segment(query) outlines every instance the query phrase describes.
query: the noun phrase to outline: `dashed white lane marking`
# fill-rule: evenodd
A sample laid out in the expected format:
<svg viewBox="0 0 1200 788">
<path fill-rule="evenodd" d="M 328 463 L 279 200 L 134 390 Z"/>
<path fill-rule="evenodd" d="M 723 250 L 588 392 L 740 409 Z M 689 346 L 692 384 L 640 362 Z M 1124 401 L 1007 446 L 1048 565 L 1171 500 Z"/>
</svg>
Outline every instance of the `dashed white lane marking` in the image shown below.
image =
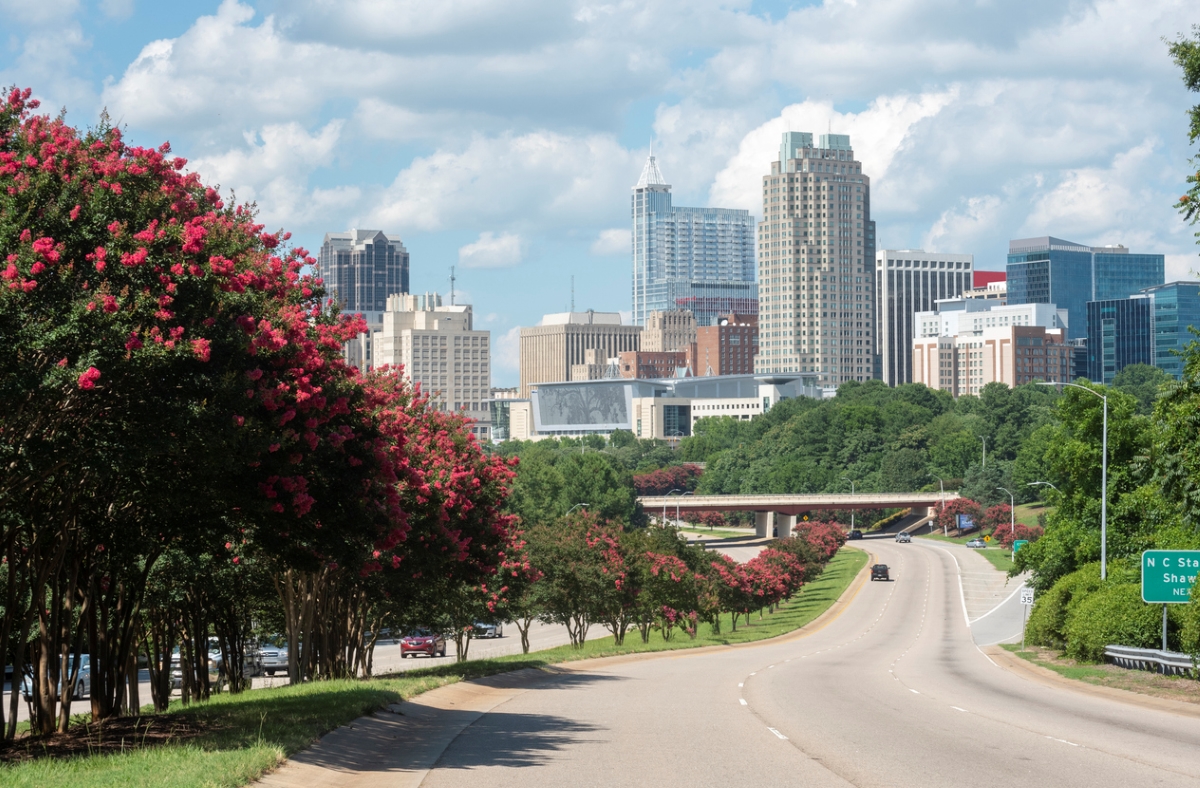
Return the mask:
<svg viewBox="0 0 1200 788">
<path fill-rule="evenodd" d="M 957 710 L 961 712 L 967 713 L 966 710 L 956 706 L 951 706 L 950 708 Z"/>
<path fill-rule="evenodd" d="M 920 694 L 919 691 L 910 688 L 910 692 L 911 692 L 915 694 Z"/>
<path fill-rule="evenodd" d="M 748 675 L 752 676 L 756 675 L 756 672 L 753 672 Z"/>
<path fill-rule="evenodd" d="M 743 688 L 744 687 L 744 683 L 739 683 L 738 686 L 739 688 Z"/>
<path fill-rule="evenodd" d="M 1071 746 L 1077 747 L 1082 746 L 1064 739 L 1056 738 L 1048 735 L 1045 737 L 1052 740 L 1058 742 L 1067 744 Z"/>
<path fill-rule="evenodd" d="M 787 737 L 781 733 L 776 729 L 768 726 L 768 730 L 772 732 L 776 737 L 782 740 L 787 740 Z"/>
<path fill-rule="evenodd" d="M 746 700 L 743 698 L 739 698 L 739 700 L 740 704 L 744 706 L 748 705 Z"/>
<path fill-rule="evenodd" d="M 768 669 L 771 669 L 775 667 L 775 665 L 772 665 L 768 666 Z"/>
</svg>

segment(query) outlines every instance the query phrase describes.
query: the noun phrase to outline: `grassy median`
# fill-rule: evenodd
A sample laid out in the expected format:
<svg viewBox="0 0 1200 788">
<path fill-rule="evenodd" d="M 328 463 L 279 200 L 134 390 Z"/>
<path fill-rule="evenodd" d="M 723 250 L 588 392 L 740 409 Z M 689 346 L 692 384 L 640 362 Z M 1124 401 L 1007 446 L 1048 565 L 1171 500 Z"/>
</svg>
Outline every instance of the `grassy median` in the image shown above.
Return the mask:
<svg viewBox="0 0 1200 788">
<path fill-rule="evenodd" d="M 560 647 L 524 655 L 478 660 L 364 680 L 326 681 L 216 696 L 210 701 L 185 707 L 175 701 L 168 714 L 123 718 L 102 725 L 76 726 L 68 737 L 22 743 L 0 753 L 8 762 L 0 766 L 0 784 L 7 788 L 96 788 L 112 786 L 183 788 L 232 788 L 250 783 L 327 732 L 395 702 L 447 684 L 508 671 L 594 657 L 740 643 L 771 638 L 802 627 L 824 612 L 841 596 L 868 559 L 866 552 L 845 548 L 836 555 L 822 575 L 774 613 L 741 621 L 733 632 L 727 615 L 723 617 L 721 634 L 713 634 L 706 624 L 694 640 L 678 630 L 668 642 L 656 631 L 645 644 L 636 631 L 627 634 L 623 646 L 615 645 L 611 636 L 590 638 L 582 649 Z M 593 627 L 590 635 L 604 634 L 604 629 Z"/>
</svg>

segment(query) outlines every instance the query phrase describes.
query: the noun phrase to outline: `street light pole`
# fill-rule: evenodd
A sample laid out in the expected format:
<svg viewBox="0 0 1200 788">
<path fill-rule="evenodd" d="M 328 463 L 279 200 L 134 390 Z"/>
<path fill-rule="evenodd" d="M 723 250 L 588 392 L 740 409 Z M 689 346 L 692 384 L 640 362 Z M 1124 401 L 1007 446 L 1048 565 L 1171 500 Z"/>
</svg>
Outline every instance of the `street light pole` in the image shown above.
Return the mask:
<svg viewBox="0 0 1200 788">
<path fill-rule="evenodd" d="M 1010 494 L 1010 533 L 1012 541 L 1015 545 L 1015 497 L 1012 492 L 1007 489 L 1002 487 L 996 488 Z M 1015 548 L 1012 555 L 1015 559 Z"/>
<path fill-rule="evenodd" d="M 1078 384 L 1066 382 L 1043 382 L 1039 385 L 1075 387 L 1088 392 L 1100 398 L 1103 402 L 1102 463 L 1102 485 L 1101 540 L 1101 581 L 1106 580 L 1107 574 L 1107 553 L 1106 536 L 1107 514 L 1107 396 L 1100 393 L 1091 388 Z"/>
<path fill-rule="evenodd" d="M 939 483 L 941 498 L 941 509 L 944 514 L 945 503 L 944 482 L 939 476 Z M 930 526 L 930 533 L 934 533 L 935 521 L 931 521 Z M 944 533 L 945 531 L 945 524 L 944 526 Z"/>
<path fill-rule="evenodd" d="M 986 467 L 986 439 L 984 436 L 980 436 L 981 442 L 982 442 L 981 467 L 985 469 Z"/>
<path fill-rule="evenodd" d="M 675 488 L 668 492 L 665 497 L 670 497 L 673 493 L 691 494 L 678 488 Z M 664 501 L 663 517 L 664 525 L 666 521 L 666 501 Z M 677 516 L 675 525 L 678 527 L 679 513 L 679 504 L 677 501 Z"/>
</svg>

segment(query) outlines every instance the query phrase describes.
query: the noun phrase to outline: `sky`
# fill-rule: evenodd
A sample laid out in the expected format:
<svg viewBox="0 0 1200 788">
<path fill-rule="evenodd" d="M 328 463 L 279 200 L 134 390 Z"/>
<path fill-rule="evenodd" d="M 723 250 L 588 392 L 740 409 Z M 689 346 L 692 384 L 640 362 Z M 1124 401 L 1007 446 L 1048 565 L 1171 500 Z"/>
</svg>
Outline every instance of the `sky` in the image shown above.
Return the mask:
<svg viewBox="0 0 1200 788">
<path fill-rule="evenodd" d="M 448 291 L 451 265 L 457 268 L 458 302 L 474 304 L 476 326 L 494 332 L 493 384 L 516 385 L 518 328 L 569 306 L 573 276 L 576 308 L 629 312 L 631 280 L 629 195 L 652 145 L 677 204 L 742 208 L 761 214 L 760 179 L 776 155 L 783 130 L 847 133 L 872 185 L 879 247 L 973 254 L 980 269 L 1003 269 L 1008 240 L 1047 234 L 1090 245 L 1123 243 L 1134 251 L 1166 254 L 1168 282 L 1200 271 L 1193 235 L 1173 208 L 1189 170 L 1185 112 L 1198 98 L 1186 92 L 1164 44 L 1200 22 L 1196 3 L 1167 0 L 829 0 L 825 2 L 662 0 L 591 2 L 584 0 L 208 0 L 167 3 L 144 0 L 0 0 L 0 84 L 30 87 L 50 112 L 63 107 L 74 125 L 91 126 L 104 110 L 135 144 L 170 143 L 206 181 L 257 205 L 266 226 L 290 230 L 296 243 L 316 252 L 324 233 L 358 227 L 397 233 L 410 251 L 412 291 Z"/>
</svg>

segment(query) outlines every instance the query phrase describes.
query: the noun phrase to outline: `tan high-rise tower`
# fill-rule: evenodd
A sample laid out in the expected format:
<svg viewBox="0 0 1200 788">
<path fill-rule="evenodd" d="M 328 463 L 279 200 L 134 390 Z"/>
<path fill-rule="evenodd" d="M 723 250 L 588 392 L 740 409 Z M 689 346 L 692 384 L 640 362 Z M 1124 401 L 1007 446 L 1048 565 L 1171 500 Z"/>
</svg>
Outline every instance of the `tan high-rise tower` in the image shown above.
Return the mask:
<svg viewBox="0 0 1200 788">
<path fill-rule="evenodd" d="M 810 133 L 787 132 L 769 175 L 763 177 L 763 217 L 758 229 L 759 319 L 759 351 L 755 361 L 755 374 L 815 372 L 824 386 L 876 377 L 874 290 L 875 252 L 874 225 L 870 218 L 870 184 L 852 150 L 849 135 L 821 134 L 819 145 L 814 147 Z"/>
</svg>

